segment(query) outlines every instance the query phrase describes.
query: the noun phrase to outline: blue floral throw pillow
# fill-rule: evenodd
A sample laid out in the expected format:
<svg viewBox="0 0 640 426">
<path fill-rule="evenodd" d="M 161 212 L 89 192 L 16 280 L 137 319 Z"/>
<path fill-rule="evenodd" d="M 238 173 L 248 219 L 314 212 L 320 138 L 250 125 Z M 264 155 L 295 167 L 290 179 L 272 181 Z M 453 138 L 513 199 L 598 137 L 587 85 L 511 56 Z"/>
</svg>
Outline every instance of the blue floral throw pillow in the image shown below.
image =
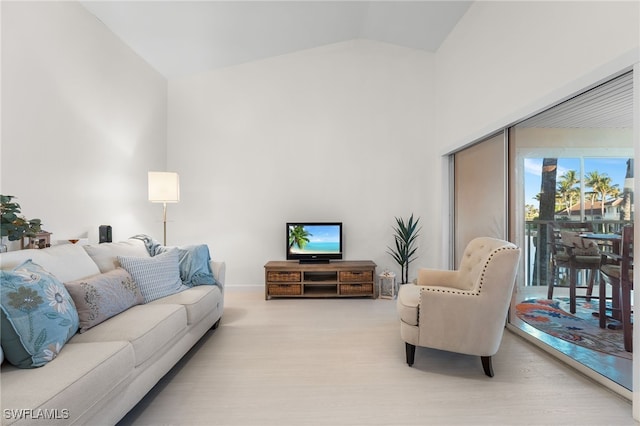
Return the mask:
<svg viewBox="0 0 640 426">
<path fill-rule="evenodd" d="M 0 296 L 0 339 L 6 360 L 20 368 L 30 368 L 42 366 L 56 357 L 64 345 L 78 330 L 79 320 L 76 309 L 71 297 L 63 285 L 58 279 L 31 260 L 27 260 L 12 271 L 0 271 L 1 292 Z"/>
</svg>

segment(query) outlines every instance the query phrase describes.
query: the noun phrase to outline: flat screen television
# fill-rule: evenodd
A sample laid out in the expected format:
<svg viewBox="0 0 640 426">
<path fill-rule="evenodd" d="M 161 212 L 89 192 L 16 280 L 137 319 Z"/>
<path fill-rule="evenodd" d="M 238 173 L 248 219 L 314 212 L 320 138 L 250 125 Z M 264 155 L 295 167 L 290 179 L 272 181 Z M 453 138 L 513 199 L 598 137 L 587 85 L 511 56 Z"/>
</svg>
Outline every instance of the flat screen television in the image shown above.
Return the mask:
<svg viewBox="0 0 640 426">
<path fill-rule="evenodd" d="M 287 260 L 297 260 L 301 263 L 325 263 L 331 260 L 337 260 L 342 259 L 343 253 L 342 223 L 338 222 L 288 222 L 286 225 L 286 239 L 287 243 L 286 254 Z"/>
</svg>

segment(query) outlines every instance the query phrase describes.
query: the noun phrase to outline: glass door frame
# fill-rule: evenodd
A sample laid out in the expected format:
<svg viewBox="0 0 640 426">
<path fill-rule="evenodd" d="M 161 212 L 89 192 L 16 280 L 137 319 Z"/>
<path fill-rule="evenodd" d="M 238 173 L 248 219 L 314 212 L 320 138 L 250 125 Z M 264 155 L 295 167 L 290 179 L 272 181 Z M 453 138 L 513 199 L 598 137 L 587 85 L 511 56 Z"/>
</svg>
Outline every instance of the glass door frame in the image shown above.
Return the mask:
<svg viewBox="0 0 640 426">
<path fill-rule="evenodd" d="M 454 189 L 453 154 L 471 145 L 493 137 L 500 132 L 504 132 L 507 149 L 507 156 L 510 160 L 515 153 L 509 152 L 509 132 L 512 127 L 521 122 L 605 82 L 633 70 L 634 94 L 633 113 L 634 117 L 633 132 L 633 158 L 637 159 L 640 152 L 640 63 L 636 62 L 606 76 L 601 75 L 597 82 L 590 85 L 586 85 L 572 94 L 566 95 L 554 102 L 518 119 L 505 124 L 495 131 L 474 139 L 472 143 L 465 144 L 458 149 L 445 154 L 443 163 L 448 169 L 447 175 L 449 191 L 446 192 L 448 210 L 446 228 L 446 232 L 449 236 L 449 242 L 443 242 L 448 258 L 444 263 L 451 267 L 455 267 L 453 260 L 455 256 L 454 250 L 455 224 L 453 220 L 454 202 L 455 198 Z M 506 327 L 589 377 L 633 402 L 634 419 L 640 418 L 640 392 L 631 391 L 604 377 L 573 359 L 554 350 L 507 321 Z M 522 243 L 523 237 L 518 235 L 524 226 L 524 215 L 512 211 L 507 216 L 507 240 Z M 524 197 L 521 193 L 518 197 L 517 181 L 512 174 L 516 173 L 507 161 L 505 165 L 507 176 L 507 212 L 509 212 L 508 206 L 517 205 L 518 201 L 522 202 Z M 633 378 L 634 388 L 640 385 L 640 357 L 633 356 Z M 635 187 L 640 188 L 638 184 L 640 165 L 635 161 L 634 177 Z M 640 306 L 640 292 L 634 292 L 634 306 Z M 634 339 L 637 343 L 640 336 L 639 327 L 635 327 L 634 332 Z M 523 279 L 524 268 L 521 262 L 521 270 L 519 280 Z M 636 208 L 634 214 L 634 222 L 640 215 Z M 640 318 L 640 314 L 636 313 L 634 319 Z M 636 238 L 640 231 L 636 230 Z"/>
</svg>

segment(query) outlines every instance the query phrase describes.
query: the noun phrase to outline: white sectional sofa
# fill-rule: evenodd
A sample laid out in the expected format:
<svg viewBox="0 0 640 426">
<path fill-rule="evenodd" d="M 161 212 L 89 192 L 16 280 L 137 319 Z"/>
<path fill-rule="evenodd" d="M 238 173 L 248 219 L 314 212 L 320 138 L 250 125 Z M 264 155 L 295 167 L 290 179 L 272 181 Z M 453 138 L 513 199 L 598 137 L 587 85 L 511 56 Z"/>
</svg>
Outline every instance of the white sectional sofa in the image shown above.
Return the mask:
<svg viewBox="0 0 640 426">
<path fill-rule="evenodd" d="M 81 333 L 75 334 L 62 348 L 55 358 L 41 367 L 24 369 L 15 367 L 5 360 L 2 364 L 0 376 L 0 397 L 3 425 L 16 424 L 79 424 L 102 425 L 115 424 L 143 398 L 147 393 L 208 330 L 217 327 L 223 312 L 225 263 L 210 261 L 211 269 L 219 285 L 199 285 L 162 298 L 134 306 Z M 22 250 L 0 254 L 0 268 L 10 270 L 29 258 L 64 283 L 100 274 L 116 268 L 118 255 L 150 257 L 143 240 L 131 239 L 123 242 L 86 246 L 66 244 L 39 250 Z"/>
</svg>

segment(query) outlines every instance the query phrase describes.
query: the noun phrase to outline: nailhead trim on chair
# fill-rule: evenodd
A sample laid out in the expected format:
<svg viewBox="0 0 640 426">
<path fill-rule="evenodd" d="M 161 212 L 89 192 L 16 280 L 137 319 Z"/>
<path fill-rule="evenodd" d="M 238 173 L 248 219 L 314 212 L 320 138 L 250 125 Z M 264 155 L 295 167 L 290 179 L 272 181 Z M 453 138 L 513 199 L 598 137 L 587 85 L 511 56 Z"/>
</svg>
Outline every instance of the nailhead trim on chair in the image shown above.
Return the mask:
<svg viewBox="0 0 640 426">
<path fill-rule="evenodd" d="M 483 286 L 485 273 L 489 263 L 496 253 L 507 250 L 516 250 L 517 247 L 502 246 L 496 249 L 492 252 L 486 262 L 480 275 L 481 275 L 480 284 L 478 288 L 477 292 L 473 292 L 465 290 L 447 290 L 437 289 L 425 287 L 421 289 L 421 292 L 427 291 L 443 293 L 448 293 L 464 295 L 473 296 L 479 296 Z M 483 248 L 483 246 L 479 248 Z"/>
</svg>

